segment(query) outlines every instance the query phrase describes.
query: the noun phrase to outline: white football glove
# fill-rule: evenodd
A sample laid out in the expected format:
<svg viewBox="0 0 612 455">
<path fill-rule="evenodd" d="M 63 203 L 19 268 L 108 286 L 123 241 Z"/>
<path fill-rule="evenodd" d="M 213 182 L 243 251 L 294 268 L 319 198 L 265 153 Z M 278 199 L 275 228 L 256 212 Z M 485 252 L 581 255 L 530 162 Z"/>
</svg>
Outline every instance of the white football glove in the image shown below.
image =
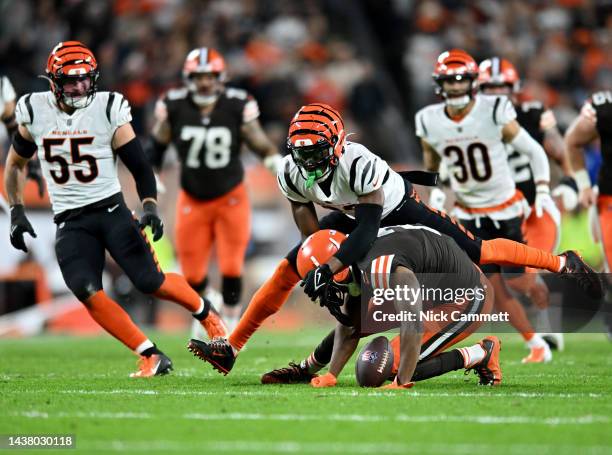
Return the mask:
<svg viewBox="0 0 612 455">
<path fill-rule="evenodd" d="M 546 207 L 550 205 L 554 205 L 554 201 L 552 199 L 550 195 L 550 189 L 548 183 L 541 183 L 536 186 L 536 193 L 534 207 L 535 205 L 536 216 L 539 218 L 543 216 L 544 211 Z"/>
<path fill-rule="evenodd" d="M 266 168 L 273 174 L 276 175 L 277 173 L 278 168 L 280 167 L 283 160 L 283 156 L 280 154 L 273 154 L 275 155 L 270 155 L 263 158 L 263 163 Z"/>
<path fill-rule="evenodd" d="M 433 187 L 430 192 L 428 204 L 430 207 L 439 211 L 444 211 L 444 207 L 446 200 L 446 195 L 443 190 L 436 187 Z"/>
<path fill-rule="evenodd" d="M 579 201 L 578 196 L 578 189 L 577 185 L 575 181 L 572 177 L 566 176 L 561 179 L 561 180 L 559 185 L 553 190 L 552 195 L 554 197 L 560 197 L 564 209 L 568 211 L 573 211 L 577 206 Z"/>
</svg>

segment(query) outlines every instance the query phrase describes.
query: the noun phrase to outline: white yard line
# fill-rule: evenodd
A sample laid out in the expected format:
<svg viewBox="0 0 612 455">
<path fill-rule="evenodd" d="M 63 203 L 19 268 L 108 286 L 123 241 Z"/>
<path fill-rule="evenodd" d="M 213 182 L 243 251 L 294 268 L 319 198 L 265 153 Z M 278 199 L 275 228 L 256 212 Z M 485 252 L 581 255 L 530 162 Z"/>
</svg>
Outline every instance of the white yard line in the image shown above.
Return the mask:
<svg viewBox="0 0 612 455">
<path fill-rule="evenodd" d="M 428 454 L 435 453 L 458 454 L 472 455 L 476 453 L 497 453 L 500 449 L 499 445 L 490 444 L 468 443 L 446 444 L 442 443 L 360 442 L 341 442 L 333 441 L 309 442 L 282 441 L 274 442 L 250 441 L 244 440 L 191 442 L 148 440 L 144 441 L 123 441 L 115 440 L 84 444 L 84 449 L 91 451 L 107 452 L 112 451 L 131 452 L 169 451 L 195 453 L 213 453 L 217 452 L 226 453 L 244 452 L 253 453 L 310 453 L 314 454 L 331 453 L 371 454 L 376 453 L 392 454 L 423 453 Z M 527 453 L 536 453 L 540 455 L 583 454 L 590 455 L 609 454 L 610 447 L 604 446 L 557 446 L 542 444 L 509 444 L 503 446 L 504 453 L 523 455 Z"/>
<path fill-rule="evenodd" d="M 291 386 L 280 388 L 266 386 L 261 390 L 226 390 L 222 391 L 196 390 L 191 391 L 183 390 L 120 389 L 102 390 L 94 390 L 80 389 L 59 391 L 63 394 L 82 395 L 124 395 L 186 396 L 253 396 L 274 397 L 298 395 L 302 396 L 305 390 L 301 387 L 291 390 Z M 487 389 L 482 391 L 472 392 L 435 392 L 411 390 L 404 392 L 412 398 L 448 397 L 455 398 L 493 397 L 498 398 L 546 398 L 569 399 L 585 398 L 596 399 L 607 397 L 607 394 L 595 393 L 565 393 L 543 392 L 498 392 L 493 389 Z M 311 394 L 321 397 L 329 396 L 334 397 L 338 396 L 353 397 L 398 397 L 401 393 L 387 391 L 347 390 L 330 389 L 324 390 L 313 390 Z M 24 393 L 46 393 L 48 392 L 32 390 Z M 25 391 L 14 391 L 21 394 Z"/>
<path fill-rule="evenodd" d="M 337 422 L 364 423 L 378 422 L 399 423 L 473 423 L 489 425 L 506 425 L 510 424 L 555 426 L 562 425 L 582 425 L 605 424 L 611 421 L 610 417 L 598 415 L 589 415 L 570 417 L 534 417 L 514 415 L 504 416 L 475 416 L 438 414 L 430 415 L 416 415 L 400 414 L 388 415 L 366 414 L 313 414 L 241 413 L 237 412 L 227 413 L 189 413 L 175 416 L 159 415 L 143 412 L 100 412 L 96 411 L 84 412 L 60 412 L 52 413 L 34 410 L 12 413 L 11 416 L 16 416 L 37 419 L 76 418 L 107 419 L 135 419 L 139 420 L 168 418 L 175 419 L 211 421 L 255 421 L 320 422 L 324 421 Z"/>
</svg>

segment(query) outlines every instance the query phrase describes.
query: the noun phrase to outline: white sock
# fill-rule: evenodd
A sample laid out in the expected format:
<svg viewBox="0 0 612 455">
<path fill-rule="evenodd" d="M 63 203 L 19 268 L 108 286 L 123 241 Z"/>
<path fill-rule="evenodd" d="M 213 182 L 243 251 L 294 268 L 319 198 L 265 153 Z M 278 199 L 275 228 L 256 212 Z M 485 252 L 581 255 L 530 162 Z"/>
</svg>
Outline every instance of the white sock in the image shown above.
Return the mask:
<svg viewBox="0 0 612 455">
<path fill-rule="evenodd" d="M 559 272 L 561 272 L 565 266 L 566 262 L 566 257 L 564 256 L 559 256 L 560 260 L 560 265 Z"/>
<path fill-rule="evenodd" d="M 204 299 L 201 297 L 200 296 L 200 301 L 201 303 L 199 309 L 195 312 L 191 314 L 196 315 L 201 314 L 205 307 Z"/>
<path fill-rule="evenodd" d="M 464 367 L 468 368 L 472 367 L 482 361 L 486 355 L 485 351 L 480 344 L 475 344 L 475 345 L 468 347 L 458 349 L 463 357 L 464 361 Z"/>
<path fill-rule="evenodd" d="M 139 345 L 135 350 L 136 353 L 140 355 L 143 352 L 147 349 L 154 347 L 154 344 L 148 339 L 147 339 Z"/>
<path fill-rule="evenodd" d="M 540 348 L 549 346 L 547 344 L 542 337 L 538 334 L 534 334 L 532 338 L 526 343 L 528 348 L 532 349 L 533 348 Z"/>
</svg>

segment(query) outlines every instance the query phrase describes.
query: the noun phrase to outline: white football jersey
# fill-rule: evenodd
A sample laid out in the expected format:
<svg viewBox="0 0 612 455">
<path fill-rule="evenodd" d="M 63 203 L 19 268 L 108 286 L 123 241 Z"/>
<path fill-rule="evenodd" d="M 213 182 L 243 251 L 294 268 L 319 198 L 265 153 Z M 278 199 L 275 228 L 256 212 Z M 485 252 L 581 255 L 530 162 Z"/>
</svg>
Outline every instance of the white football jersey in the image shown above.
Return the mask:
<svg viewBox="0 0 612 455">
<path fill-rule="evenodd" d="M 9 102 L 14 101 L 16 97 L 15 91 L 9 79 L 5 76 L 0 76 L 0 110 L 4 110 L 4 105 Z"/>
<path fill-rule="evenodd" d="M 326 185 L 321 183 L 328 181 L 329 175 L 324 177 L 318 181 L 310 188 L 305 187 L 307 180 L 293 160 L 291 155 L 285 156 L 279 167 L 277 176 L 280 189 L 285 196 L 292 201 L 304 203 L 312 202 L 327 208 L 340 210 L 353 218 L 355 205 L 359 204 L 358 197 L 382 188 L 385 196 L 382 217 L 387 216 L 403 199 L 405 192 L 405 184 L 402 177 L 390 168 L 385 161 L 371 152 L 361 144 L 347 141 L 345 146 L 344 153 L 333 173 L 328 192 L 325 191 Z"/>
<path fill-rule="evenodd" d="M 131 110 L 128 102 L 121 94 L 114 92 L 98 92 L 89 106 L 76 110 L 71 116 L 58 108 L 54 94 L 49 91 L 28 94 L 20 98 L 17 104 L 16 113 L 17 122 L 24 125 L 33 137 L 38 147 L 38 155 L 46 182 L 52 205 L 55 214 L 97 202 L 121 191 L 121 187 L 117 175 L 117 161 L 111 146 L 112 138 L 117 128 L 131 121 Z"/>
<path fill-rule="evenodd" d="M 485 209 L 503 204 L 515 196 L 516 191 L 508 161 L 507 151 L 502 139 L 502 130 L 505 125 L 516 118 L 516 112 L 510 100 L 506 97 L 477 94 L 474 106 L 467 116 L 457 122 L 450 119 L 445 112 L 445 103 L 430 105 L 416 113 L 416 134 L 435 149 L 448 171 L 452 189 L 460 206 L 479 209 Z"/>
</svg>

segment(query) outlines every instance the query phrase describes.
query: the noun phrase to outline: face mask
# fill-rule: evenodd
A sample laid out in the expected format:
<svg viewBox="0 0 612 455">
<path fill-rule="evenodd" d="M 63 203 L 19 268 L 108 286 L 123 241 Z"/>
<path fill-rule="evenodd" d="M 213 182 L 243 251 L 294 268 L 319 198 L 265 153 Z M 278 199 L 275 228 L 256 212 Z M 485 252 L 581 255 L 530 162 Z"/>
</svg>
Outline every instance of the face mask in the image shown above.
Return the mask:
<svg viewBox="0 0 612 455">
<path fill-rule="evenodd" d="M 447 97 L 446 100 L 446 104 L 450 106 L 455 107 L 460 109 L 468 105 L 471 99 L 471 98 L 468 94 L 458 97 Z"/>
</svg>

